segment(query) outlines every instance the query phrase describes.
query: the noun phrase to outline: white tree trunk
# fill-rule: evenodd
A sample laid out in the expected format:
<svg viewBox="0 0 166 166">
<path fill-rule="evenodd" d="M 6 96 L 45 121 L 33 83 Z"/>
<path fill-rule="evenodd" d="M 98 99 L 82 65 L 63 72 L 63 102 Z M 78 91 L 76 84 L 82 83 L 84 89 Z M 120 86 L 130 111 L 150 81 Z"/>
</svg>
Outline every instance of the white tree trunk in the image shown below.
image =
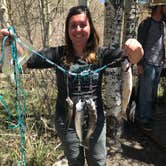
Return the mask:
<svg viewBox="0 0 166 166">
<path fill-rule="evenodd" d="M 9 26 L 9 21 L 8 23 L 9 19 L 8 16 L 7 5 L 6 0 L 0 0 L 0 18 L 1 26 L 0 24 L 1 28 L 8 26 Z"/>
</svg>

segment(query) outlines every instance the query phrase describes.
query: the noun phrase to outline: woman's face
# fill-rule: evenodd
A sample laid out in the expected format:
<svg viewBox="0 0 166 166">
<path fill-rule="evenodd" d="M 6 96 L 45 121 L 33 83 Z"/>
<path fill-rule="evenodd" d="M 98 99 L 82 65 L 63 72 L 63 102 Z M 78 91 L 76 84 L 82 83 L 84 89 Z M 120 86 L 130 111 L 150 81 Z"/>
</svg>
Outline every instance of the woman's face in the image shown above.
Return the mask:
<svg viewBox="0 0 166 166">
<path fill-rule="evenodd" d="M 82 51 L 86 46 L 86 44 L 89 38 L 90 34 L 90 28 L 89 21 L 87 17 L 84 13 L 76 15 L 75 15 L 70 18 L 69 23 L 68 32 L 69 30 L 69 36 L 72 42 L 73 46 L 74 49 L 77 50 L 78 50 L 78 49 Z"/>
</svg>

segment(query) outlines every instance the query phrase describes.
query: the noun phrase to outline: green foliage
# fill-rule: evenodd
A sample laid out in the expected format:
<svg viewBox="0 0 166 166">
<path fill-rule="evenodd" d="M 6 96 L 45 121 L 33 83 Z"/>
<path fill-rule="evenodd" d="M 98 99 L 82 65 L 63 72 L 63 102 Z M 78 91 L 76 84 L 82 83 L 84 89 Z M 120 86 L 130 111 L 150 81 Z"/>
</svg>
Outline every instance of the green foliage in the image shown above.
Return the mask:
<svg viewBox="0 0 166 166">
<path fill-rule="evenodd" d="M 55 147 L 51 144 L 48 144 L 45 140 L 41 139 L 37 139 L 39 140 L 36 140 L 34 144 L 32 144 L 31 148 L 27 150 L 33 152 L 28 154 L 31 155 L 27 158 L 29 158 L 27 161 L 27 166 L 29 165 L 30 166 L 35 165 L 40 166 L 44 166 L 53 164 L 57 158 L 58 156 L 62 151 L 55 151 L 53 147 Z"/>
<path fill-rule="evenodd" d="M 55 75 L 54 70 L 44 70 L 42 71 L 36 70 L 30 72 L 26 75 L 22 75 L 22 81 L 21 86 L 25 89 L 26 93 L 26 115 L 25 122 L 27 130 L 25 134 L 26 150 L 26 165 L 33 166 L 48 166 L 53 164 L 56 160 L 59 155 L 63 151 L 60 149 L 54 149 L 60 142 L 56 134 L 54 127 L 54 117 L 56 98 L 56 94 Z M 19 145 L 21 142 L 19 128 L 15 129 L 8 129 L 8 125 L 7 118 L 8 114 L 1 104 L 0 105 L 1 110 L 0 117 L 0 165 L 3 166 L 13 165 L 17 165 L 18 161 L 22 161 L 22 155 L 20 151 Z M 7 78 L 5 83 L 1 84 L 0 90 L 0 94 L 2 95 L 11 111 L 11 123 L 16 124 L 18 119 L 16 110 L 15 109 L 15 87 L 13 83 Z M 22 97 L 19 98 L 22 100 Z"/>
</svg>

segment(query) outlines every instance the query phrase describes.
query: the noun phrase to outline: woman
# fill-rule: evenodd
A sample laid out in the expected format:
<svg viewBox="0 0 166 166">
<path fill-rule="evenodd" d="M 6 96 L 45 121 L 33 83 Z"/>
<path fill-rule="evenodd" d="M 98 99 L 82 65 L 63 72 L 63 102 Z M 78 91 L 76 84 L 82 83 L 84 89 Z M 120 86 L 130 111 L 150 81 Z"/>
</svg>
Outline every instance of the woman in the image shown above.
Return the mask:
<svg viewBox="0 0 166 166">
<path fill-rule="evenodd" d="M 66 72 L 56 67 L 56 71 L 58 94 L 56 104 L 56 116 L 55 121 L 56 125 L 56 129 L 64 147 L 64 152 L 68 160 L 68 164 L 71 166 L 83 166 L 86 158 L 89 166 L 106 166 L 106 131 L 105 118 L 101 91 L 102 73 L 100 70 L 96 71 L 105 65 L 113 61 L 114 57 L 119 57 L 125 54 L 127 56 L 131 63 L 137 63 L 141 58 L 143 54 L 143 50 L 142 47 L 138 41 L 134 39 L 130 39 L 124 44 L 124 53 L 118 49 L 113 49 L 107 48 L 99 49 L 99 38 L 93 25 L 90 13 L 87 7 L 83 6 L 77 6 L 70 9 L 69 13 L 66 20 L 65 34 L 66 42 L 65 46 L 61 46 L 52 48 L 46 48 L 39 52 L 41 54 L 53 62 L 62 67 Z M 27 67 L 32 68 L 46 68 L 53 67 L 53 65 L 49 63 L 39 56 L 33 55 L 27 63 Z M 0 36 L 2 39 L 5 35 L 9 35 L 8 31 L 3 28 L 0 32 Z M 83 118 L 86 122 L 85 124 L 80 120 Z M 89 138 L 85 137 L 89 134 Z M 92 115 L 93 118 L 89 117 Z M 83 131 L 83 136 L 81 131 Z"/>
</svg>

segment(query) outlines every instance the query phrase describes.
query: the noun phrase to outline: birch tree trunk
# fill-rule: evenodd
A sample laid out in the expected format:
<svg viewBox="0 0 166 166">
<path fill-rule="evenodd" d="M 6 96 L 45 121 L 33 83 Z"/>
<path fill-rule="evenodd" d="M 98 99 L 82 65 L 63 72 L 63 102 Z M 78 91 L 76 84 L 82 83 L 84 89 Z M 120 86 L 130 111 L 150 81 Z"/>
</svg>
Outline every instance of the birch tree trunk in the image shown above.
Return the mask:
<svg viewBox="0 0 166 166">
<path fill-rule="evenodd" d="M 121 136 L 122 132 L 123 125 L 120 120 L 122 120 L 120 116 L 121 112 L 121 67 L 118 67 L 114 68 L 110 68 L 106 70 L 104 80 L 105 78 L 105 95 L 107 110 L 107 122 L 110 124 L 107 124 L 107 133 L 112 139 L 112 137 L 116 138 Z M 105 16 L 105 25 L 104 42 L 106 46 L 114 45 L 120 47 L 121 47 L 122 41 L 122 37 L 123 19 L 123 11 L 124 13 L 122 6 L 119 5 L 115 6 L 115 4 L 111 3 L 110 4 L 110 0 L 106 0 L 105 7 L 106 7 Z"/>
<path fill-rule="evenodd" d="M 9 22 L 8 11 L 7 4 L 6 0 L 0 0 L 0 20 L 1 26 L 0 24 L 1 28 L 8 26 L 9 26 Z"/>
</svg>

